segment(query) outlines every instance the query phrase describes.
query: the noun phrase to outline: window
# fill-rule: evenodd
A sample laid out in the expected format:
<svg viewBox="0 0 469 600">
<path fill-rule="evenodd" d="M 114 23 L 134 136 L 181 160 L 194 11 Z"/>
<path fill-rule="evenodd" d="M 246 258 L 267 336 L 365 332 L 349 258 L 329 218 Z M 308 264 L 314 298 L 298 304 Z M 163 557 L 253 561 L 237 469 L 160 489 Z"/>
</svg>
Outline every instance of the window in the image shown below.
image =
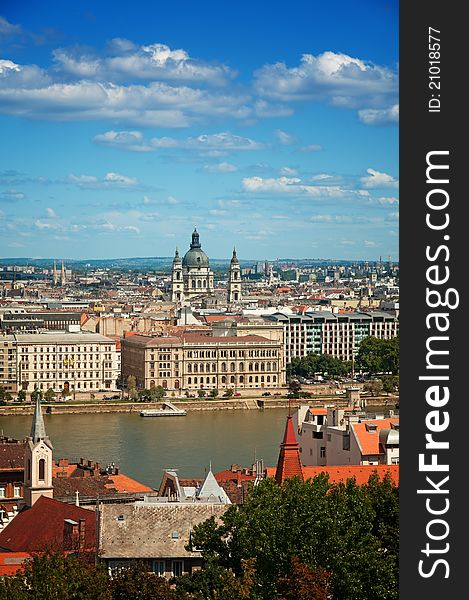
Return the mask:
<svg viewBox="0 0 469 600">
<path fill-rule="evenodd" d="M 320 456 L 321 458 L 325 458 L 326 456 L 326 449 L 325 447 L 321 447 L 320 450 Z"/>
<path fill-rule="evenodd" d="M 0 486 L 0 498 L 4 498 L 6 497 L 5 492 L 5 488 L 4 486 Z"/>
<path fill-rule="evenodd" d="M 155 574 L 160 577 L 165 577 L 165 573 L 166 569 L 165 565 L 165 561 L 157 560 L 153 560 L 153 569 L 152 569 Z"/>
<path fill-rule="evenodd" d="M 182 575 L 183 571 L 183 560 L 173 560 L 172 563 L 172 573 L 173 577 L 177 577 Z"/>
<path fill-rule="evenodd" d="M 44 481 L 45 477 L 45 459 L 41 458 L 39 461 L 39 479 L 40 481 Z"/>
</svg>

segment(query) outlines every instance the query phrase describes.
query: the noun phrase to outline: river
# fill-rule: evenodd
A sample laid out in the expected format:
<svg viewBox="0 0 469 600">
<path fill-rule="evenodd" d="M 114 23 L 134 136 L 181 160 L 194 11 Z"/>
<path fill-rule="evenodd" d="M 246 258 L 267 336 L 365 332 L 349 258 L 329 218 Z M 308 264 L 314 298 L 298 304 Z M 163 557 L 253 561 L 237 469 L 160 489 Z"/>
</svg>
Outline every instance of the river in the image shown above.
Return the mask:
<svg viewBox="0 0 469 600">
<path fill-rule="evenodd" d="M 54 447 L 54 459 L 65 457 L 75 462 L 82 458 L 99 462 L 104 466 L 112 462 L 125 474 L 154 488 L 158 488 L 165 469 L 176 468 L 180 477 L 195 478 L 203 476 L 211 461 L 214 472 L 228 468 L 233 462 L 246 467 L 251 465 L 255 457 L 263 459 L 265 466 L 275 466 L 285 426 L 286 409 L 269 409 L 264 411 L 248 410 L 198 411 L 188 412 L 186 417 L 143 418 L 136 414 L 123 413 L 99 414 L 44 415 L 46 431 Z M 0 428 L 4 434 L 21 440 L 29 434 L 32 416 L 0 416 Z"/>
</svg>

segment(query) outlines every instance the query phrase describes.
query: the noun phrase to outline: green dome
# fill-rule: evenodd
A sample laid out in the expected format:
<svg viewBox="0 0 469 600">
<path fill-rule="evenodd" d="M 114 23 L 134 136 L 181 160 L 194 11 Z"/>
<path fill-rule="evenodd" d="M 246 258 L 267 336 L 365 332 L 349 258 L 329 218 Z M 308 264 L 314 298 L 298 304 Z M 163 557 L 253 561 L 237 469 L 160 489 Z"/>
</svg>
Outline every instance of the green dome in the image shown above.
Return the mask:
<svg viewBox="0 0 469 600">
<path fill-rule="evenodd" d="M 185 255 L 182 262 L 183 267 L 209 267 L 209 260 L 207 256 L 203 250 L 199 249 L 190 249 Z"/>
<path fill-rule="evenodd" d="M 194 268 L 209 268 L 209 260 L 205 252 L 201 249 L 201 245 L 199 239 L 199 235 L 196 229 L 195 229 L 192 235 L 192 242 L 188 251 L 185 255 L 182 262 L 183 267 Z"/>
</svg>

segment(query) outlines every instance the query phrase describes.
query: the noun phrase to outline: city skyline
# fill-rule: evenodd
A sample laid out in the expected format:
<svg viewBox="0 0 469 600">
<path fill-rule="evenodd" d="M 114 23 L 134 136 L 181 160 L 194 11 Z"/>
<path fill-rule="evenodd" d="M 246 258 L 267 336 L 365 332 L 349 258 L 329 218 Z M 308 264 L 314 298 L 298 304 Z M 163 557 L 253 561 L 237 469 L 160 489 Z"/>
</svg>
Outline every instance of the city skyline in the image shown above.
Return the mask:
<svg viewBox="0 0 469 600">
<path fill-rule="evenodd" d="M 398 59 L 397 2 L 337 4 L 331 9 L 318 3 L 292 2 L 286 16 L 275 2 L 267 13 L 262 6 L 239 2 L 234 12 L 207 1 L 200 7 L 184 1 L 174 8 L 143 3 L 141 12 L 121 2 L 95 4 L 87 1 L 64 11 L 63 3 L 52 1 L 40 7 L 31 2 L 1 6 L 0 17 L 0 126 L 3 133 L 0 148 L 0 253 L 2 257 L 63 257 L 83 259 L 171 256 L 176 246 L 183 252 L 196 225 L 205 251 L 213 258 L 229 257 L 235 244 L 240 258 L 258 259 L 330 257 L 334 260 L 398 260 Z"/>
</svg>

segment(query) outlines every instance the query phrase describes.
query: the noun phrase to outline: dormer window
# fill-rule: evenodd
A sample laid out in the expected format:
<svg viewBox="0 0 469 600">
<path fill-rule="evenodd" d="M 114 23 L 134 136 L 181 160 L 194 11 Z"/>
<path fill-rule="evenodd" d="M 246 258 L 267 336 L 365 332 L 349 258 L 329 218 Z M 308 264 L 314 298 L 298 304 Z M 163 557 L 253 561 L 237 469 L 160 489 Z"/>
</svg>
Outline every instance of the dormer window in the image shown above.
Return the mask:
<svg viewBox="0 0 469 600">
<path fill-rule="evenodd" d="M 377 427 L 376 423 L 366 423 L 365 426 L 367 431 L 373 433 L 377 431 Z"/>
</svg>

